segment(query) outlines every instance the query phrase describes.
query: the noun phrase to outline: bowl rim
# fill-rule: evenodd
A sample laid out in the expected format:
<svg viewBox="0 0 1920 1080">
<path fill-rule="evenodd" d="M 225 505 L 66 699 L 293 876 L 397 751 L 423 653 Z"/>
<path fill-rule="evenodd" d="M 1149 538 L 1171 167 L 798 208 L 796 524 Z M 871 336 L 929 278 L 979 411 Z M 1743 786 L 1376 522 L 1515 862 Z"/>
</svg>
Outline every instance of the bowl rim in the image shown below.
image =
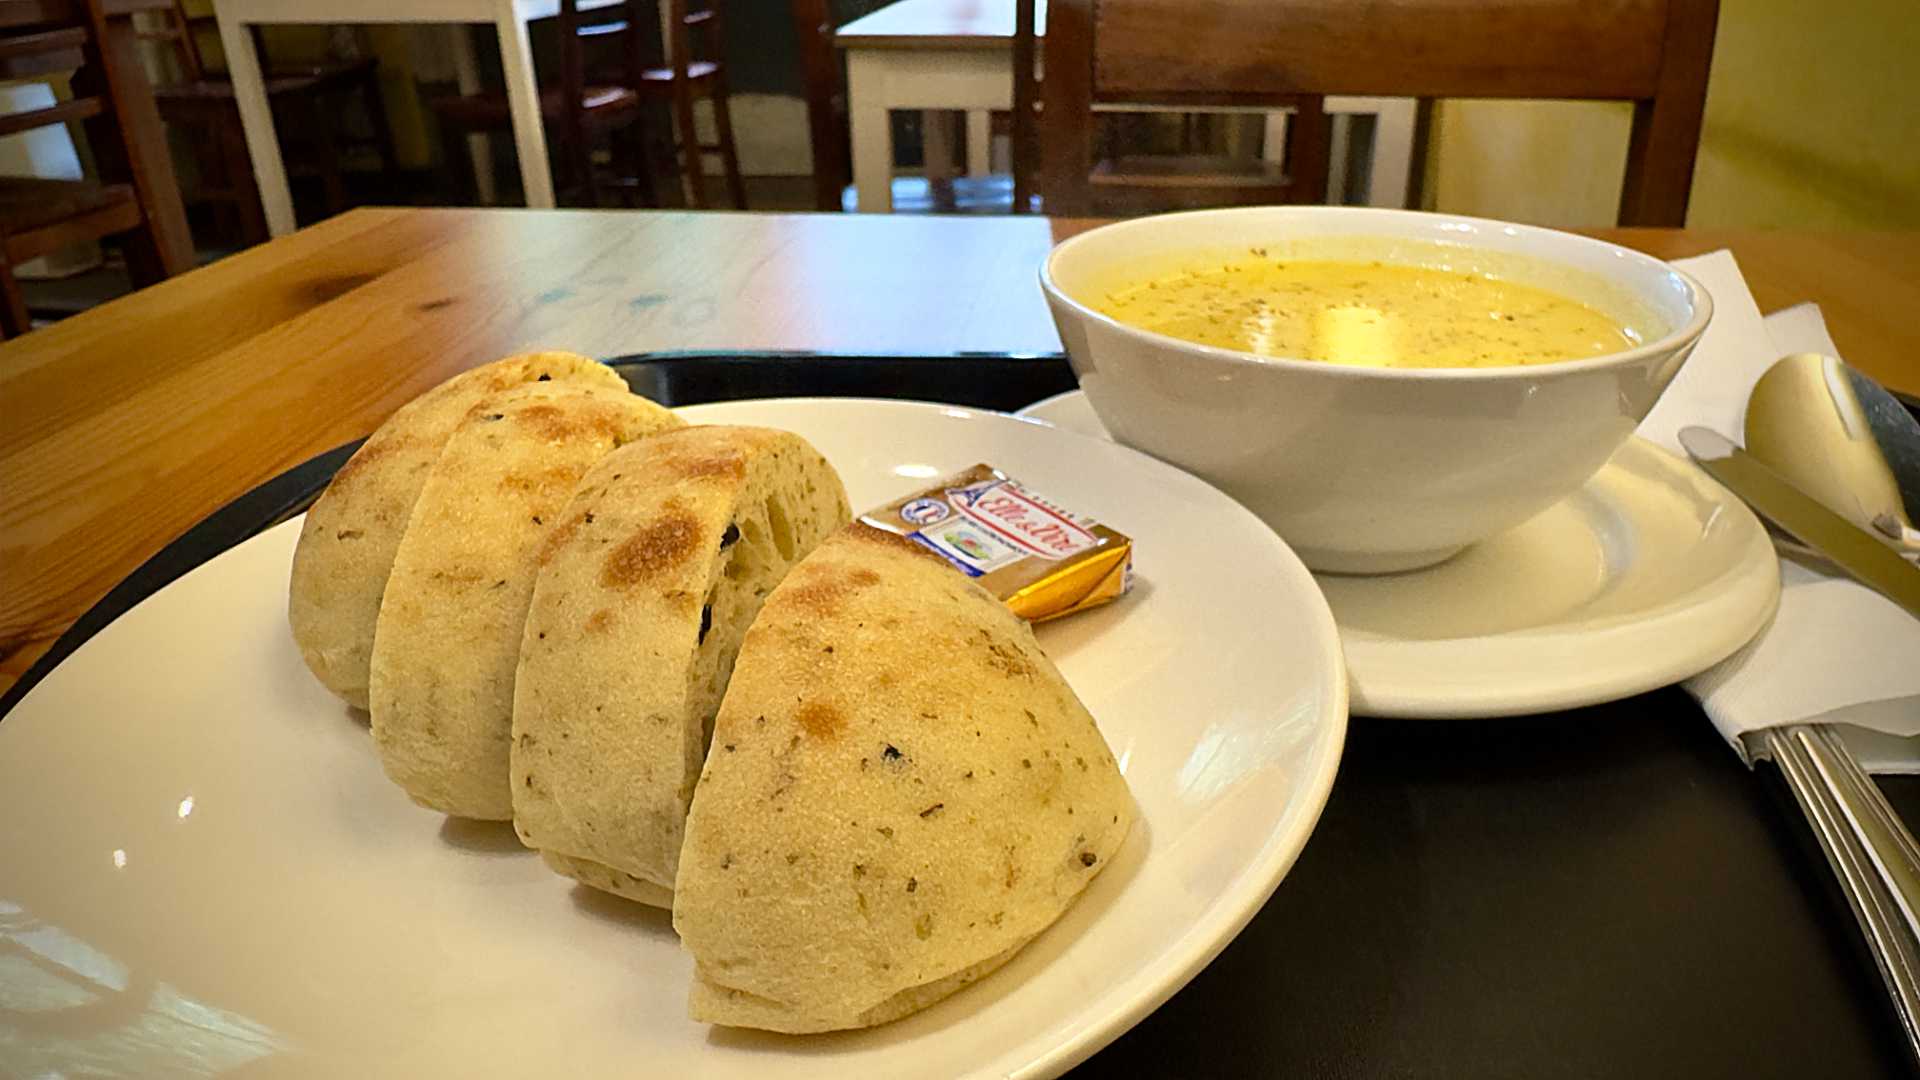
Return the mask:
<svg viewBox="0 0 1920 1080">
<path fill-rule="evenodd" d="M 1276 205 L 1192 210 L 1130 218 L 1101 225 L 1054 244 L 1040 266 L 1039 277 L 1043 293 L 1083 318 L 1148 345 L 1167 347 L 1191 357 L 1235 365 L 1315 372 L 1334 378 L 1405 381 L 1495 381 L 1544 378 L 1628 366 L 1678 352 L 1696 343 L 1712 319 L 1714 304 L 1711 295 L 1700 281 L 1664 260 L 1619 244 L 1550 227 L 1449 213 L 1381 207 Z M 1536 235 L 1551 242 L 1599 249 L 1672 275 L 1685 286 L 1692 313 L 1685 322 L 1658 339 L 1627 349 L 1587 358 L 1482 367 L 1436 367 L 1414 368 L 1341 364 L 1266 355 L 1201 344 L 1124 323 L 1095 310 L 1067 293 L 1053 278 L 1055 262 L 1090 237 L 1177 218 L 1236 216 L 1277 216 L 1348 216 L 1459 223 Z M 1356 230 L 1349 235 L 1395 235 L 1391 227 L 1375 233 Z M 1552 257 L 1528 254 L 1521 257 L 1551 263 L 1560 262 Z"/>
</svg>

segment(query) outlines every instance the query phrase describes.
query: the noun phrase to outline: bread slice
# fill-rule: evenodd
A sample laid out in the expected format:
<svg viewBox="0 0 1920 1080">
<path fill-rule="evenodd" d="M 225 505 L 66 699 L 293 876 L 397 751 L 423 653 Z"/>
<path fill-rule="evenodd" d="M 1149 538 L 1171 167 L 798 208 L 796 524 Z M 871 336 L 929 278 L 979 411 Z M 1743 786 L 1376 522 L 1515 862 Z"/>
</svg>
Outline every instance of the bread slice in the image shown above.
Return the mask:
<svg viewBox="0 0 1920 1080">
<path fill-rule="evenodd" d="M 1060 916 L 1119 849 L 1137 813 L 1124 781 L 1091 716 L 1041 650 L 1027 625 L 986 591 L 910 541 L 857 524 L 819 545 L 769 597 L 742 645 L 688 818 L 674 897 L 674 925 L 697 962 L 690 1014 L 705 1022 L 803 1033 L 873 1025 L 919 1010 L 993 970 Z"/>
<path fill-rule="evenodd" d="M 508 763 L 514 674 L 540 542 L 554 529 L 577 483 L 593 463 L 622 444 L 683 423 L 667 409 L 625 391 L 575 381 L 526 384 L 498 393 L 475 406 L 447 440 L 422 488 L 396 555 L 377 621 L 369 674 L 373 737 L 387 773 L 418 803 L 457 816 L 504 821 L 512 816 Z"/>
<path fill-rule="evenodd" d="M 579 382 L 622 391 L 624 383 L 612 368 L 571 352 L 539 352 L 507 358 L 460 374 L 407 403 L 375 431 L 341 469 L 306 516 L 294 558 L 289 593 L 289 623 L 302 656 L 320 682 L 351 705 L 366 710 L 371 652 L 380 602 L 410 513 L 430 470 L 450 434 L 476 402 L 513 386 L 540 381 Z"/>
<path fill-rule="evenodd" d="M 758 428 L 711 426 L 663 433 L 613 452 L 589 471 L 545 547 L 520 650 L 513 721 L 512 788 L 516 829 L 556 870 L 601 889 L 657 906 L 670 906 L 686 816 L 713 722 L 742 637 L 763 602 L 797 560 L 850 519 L 844 487 L 830 464 L 797 434 Z"/>
</svg>

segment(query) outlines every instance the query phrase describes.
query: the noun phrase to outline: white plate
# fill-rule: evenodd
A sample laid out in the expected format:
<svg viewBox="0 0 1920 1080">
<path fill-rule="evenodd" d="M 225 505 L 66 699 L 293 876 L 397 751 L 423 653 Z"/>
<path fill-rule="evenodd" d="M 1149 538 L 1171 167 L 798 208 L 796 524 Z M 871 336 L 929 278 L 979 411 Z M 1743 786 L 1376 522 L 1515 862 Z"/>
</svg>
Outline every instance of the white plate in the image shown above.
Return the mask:
<svg viewBox="0 0 1920 1080">
<path fill-rule="evenodd" d="M 508 826 L 457 823 L 416 807 L 382 777 L 361 717 L 333 700 L 305 672 L 284 624 L 287 573 L 298 524 L 285 524 L 211 561 L 129 612 L 53 672 L 0 725 L 0 1052 L 8 1074 L 208 1075 L 247 1065 L 247 1075 L 840 1077 L 1055 1074 L 1092 1053 L 1164 1001 L 1219 952 L 1261 906 L 1302 849 L 1328 795 L 1344 740 L 1347 684 L 1332 617 L 1304 567 L 1266 526 L 1204 483 L 1117 445 L 992 413 L 899 402 L 796 400 L 720 404 L 683 410 L 691 420 L 772 425 L 803 433 L 839 466 L 856 506 L 872 506 L 978 461 L 989 461 L 1138 539 L 1138 586 L 1121 602 L 1040 628 L 1041 641 L 1099 720 L 1144 813 L 1126 848 L 1065 917 L 999 972 L 923 1013 L 878 1029 L 804 1039 L 708 1028 L 685 1019 L 690 966 L 664 915 L 571 886 L 517 844 Z"/>
<path fill-rule="evenodd" d="M 1746 506 L 1692 464 L 1634 438 L 1574 497 L 1432 569 L 1372 577 L 1316 575 L 1341 628 L 1355 714 L 1407 718 L 1489 717 L 1553 711 L 1615 700 L 1689 678 L 1730 655 L 1765 626 L 1779 600 L 1778 561 L 1764 529 Z M 1030 406 L 1019 414 L 1077 432 L 1108 437 L 1082 392 L 1070 391 Z"/>
</svg>

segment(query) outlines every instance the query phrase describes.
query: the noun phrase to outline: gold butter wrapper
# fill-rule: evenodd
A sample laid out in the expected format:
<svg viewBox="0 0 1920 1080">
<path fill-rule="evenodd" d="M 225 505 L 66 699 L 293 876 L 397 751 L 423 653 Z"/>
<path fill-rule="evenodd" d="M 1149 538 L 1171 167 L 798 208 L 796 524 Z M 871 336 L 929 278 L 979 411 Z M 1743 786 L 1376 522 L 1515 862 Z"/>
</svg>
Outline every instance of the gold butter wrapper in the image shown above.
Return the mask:
<svg viewBox="0 0 1920 1080">
<path fill-rule="evenodd" d="M 1064 508 L 989 465 L 979 464 L 934 486 L 863 515 L 862 523 L 903 536 L 929 549 L 1003 600 L 1014 613 L 1032 622 L 1045 621 L 1106 603 L 1124 594 L 1130 586 L 1133 540 L 1111 528 Z"/>
</svg>

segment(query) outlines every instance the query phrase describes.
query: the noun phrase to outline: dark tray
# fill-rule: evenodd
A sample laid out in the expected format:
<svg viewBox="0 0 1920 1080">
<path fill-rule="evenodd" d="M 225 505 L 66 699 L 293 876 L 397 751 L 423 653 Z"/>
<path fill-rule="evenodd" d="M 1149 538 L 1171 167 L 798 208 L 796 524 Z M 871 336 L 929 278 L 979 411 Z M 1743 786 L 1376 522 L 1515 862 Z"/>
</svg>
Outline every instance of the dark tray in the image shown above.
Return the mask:
<svg viewBox="0 0 1920 1080">
<path fill-rule="evenodd" d="M 1844 901 L 1778 777 L 1744 769 L 1684 692 L 1673 688 L 1556 715 L 1480 721 L 1354 720 L 1335 789 L 1312 840 L 1276 894 L 1231 946 L 1169 1002 L 1076 1071 L 1084 1076 L 1866 1077 L 1908 1073 L 1903 1041 Z M 1059 356 L 858 357 L 782 354 L 672 353 L 612 360 L 636 389 L 668 404 L 793 394 L 919 398 L 1011 410 L 1074 385 Z M 0 715 L 79 643 L 173 578 L 305 507 L 357 444 L 318 456 L 228 505 L 160 552 L 94 607 L 0 701 Z M 1920 782 L 1882 782 L 1904 815 L 1920 809 Z"/>
</svg>

